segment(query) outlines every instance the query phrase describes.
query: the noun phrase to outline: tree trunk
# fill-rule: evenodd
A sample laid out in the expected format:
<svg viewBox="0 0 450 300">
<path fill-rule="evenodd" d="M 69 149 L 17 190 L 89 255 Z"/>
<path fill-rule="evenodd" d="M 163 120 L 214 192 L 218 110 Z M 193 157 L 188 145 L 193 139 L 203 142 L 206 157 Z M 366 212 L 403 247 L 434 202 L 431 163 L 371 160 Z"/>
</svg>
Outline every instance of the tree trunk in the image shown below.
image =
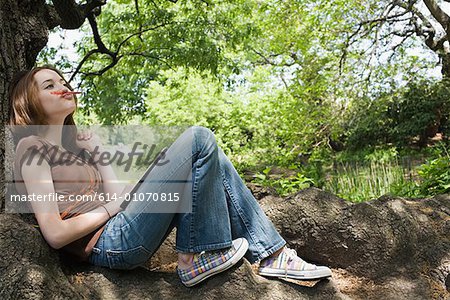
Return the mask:
<svg viewBox="0 0 450 300">
<path fill-rule="evenodd" d="M 359 204 L 352 204 L 315 188 L 311 188 L 285 199 L 269 196 L 252 185 L 253 193 L 258 197 L 263 208 L 290 246 L 308 261 L 333 267 L 333 279 L 316 282 L 286 282 L 282 280 L 267 279 L 255 274 L 253 267 L 246 261 L 194 288 L 189 289 L 182 286 L 174 269 L 175 256 L 173 232 L 147 265 L 153 271 L 143 268 L 127 271 L 120 271 L 69 262 L 65 257 L 50 249 L 36 229 L 10 214 L 0 214 L 0 298 L 5 299 L 14 298 L 27 299 L 44 298 L 143 299 L 309 299 L 447 299 L 450 295 L 450 242 L 449 233 L 450 195 L 439 196 L 431 199 L 413 200 L 386 197 Z"/>
<path fill-rule="evenodd" d="M 6 121 L 9 110 L 9 104 L 7 100 L 7 93 L 10 82 L 15 72 L 22 70 L 29 69 L 34 66 L 38 53 L 44 48 L 48 41 L 48 33 L 49 29 L 45 21 L 47 17 L 47 13 L 44 0 L 27 0 L 23 1 L 7 0 L 0 1 L 0 37 L 1 45 L 0 76 L 0 92 L 2 107 L 2 118 Z"/>
<path fill-rule="evenodd" d="M 446 53 L 446 54 L 441 55 L 442 63 L 442 68 L 441 72 L 443 76 L 444 79 L 450 79 L 450 53 Z"/>
<path fill-rule="evenodd" d="M 1 117 L 2 125 L 8 121 L 10 107 L 8 97 L 9 84 L 17 71 L 29 69 L 34 66 L 38 53 L 46 46 L 48 39 L 48 26 L 45 22 L 48 18 L 44 0 L 26 0 L 22 1 L 10 0 L 0 0 L 0 42 L 1 48 L 0 71 L 0 87 Z M 5 143 L 11 142 L 6 139 L 2 129 L 0 137 L 1 147 L 2 153 L 0 167 L 10 173 L 11 169 L 9 165 L 5 167 Z M 1 172 L 1 195 L 5 195 L 5 172 Z M 0 199 L 0 211 L 4 211 L 4 200 L 2 196 Z"/>
</svg>

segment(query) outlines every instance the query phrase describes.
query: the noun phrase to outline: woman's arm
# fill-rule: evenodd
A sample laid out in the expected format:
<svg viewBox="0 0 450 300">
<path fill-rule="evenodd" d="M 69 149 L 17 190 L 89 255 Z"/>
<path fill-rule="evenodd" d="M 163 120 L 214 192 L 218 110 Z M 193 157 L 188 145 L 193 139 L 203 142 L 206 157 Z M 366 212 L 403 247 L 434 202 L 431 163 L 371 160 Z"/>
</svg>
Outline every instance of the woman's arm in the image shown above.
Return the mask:
<svg viewBox="0 0 450 300">
<path fill-rule="evenodd" d="M 121 210 L 119 201 L 113 201 L 106 204 L 107 212 L 104 207 L 99 207 L 89 212 L 68 219 L 62 220 L 59 213 L 58 205 L 56 201 L 33 201 L 31 204 L 42 233 L 48 244 L 53 248 L 58 249 L 88 234 L 98 228 L 109 220 L 109 215 L 113 216 Z M 39 157 L 35 156 L 30 164 L 23 164 L 22 169 L 22 175 L 28 194 L 40 195 L 42 200 L 45 195 L 54 195 L 55 193 L 51 171 L 49 164 L 45 161 L 39 161 Z"/>
<path fill-rule="evenodd" d="M 110 163 L 104 164 L 106 163 L 96 163 L 96 166 L 101 175 L 102 179 L 102 183 L 104 192 L 110 194 L 110 199 L 115 199 L 115 198 L 119 199 L 123 192 L 126 185 L 118 180 L 116 175 Z M 107 151 L 100 145 L 97 150 L 98 152 L 97 156 L 98 156 Z M 93 161 L 98 161 L 98 157 L 93 157 Z"/>
</svg>

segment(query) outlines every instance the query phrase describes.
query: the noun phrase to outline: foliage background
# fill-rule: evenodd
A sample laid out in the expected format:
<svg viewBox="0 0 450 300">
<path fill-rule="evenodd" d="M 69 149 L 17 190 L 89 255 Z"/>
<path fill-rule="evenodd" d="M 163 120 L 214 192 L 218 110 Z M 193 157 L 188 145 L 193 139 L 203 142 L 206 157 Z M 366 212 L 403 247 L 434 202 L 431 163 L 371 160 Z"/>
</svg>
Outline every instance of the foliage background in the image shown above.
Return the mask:
<svg viewBox="0 0 450 300">
<path fill-rule="evenodd" d="M 396 30 L 395 25 L 371 32 L 349 44 L 349 39 L 362 21 L 375 18 L 384 5 L 382 1 L 277 1 L 273 0 L 203 1 L 142 1 L 116 0 L 109 1 L 97 19 L 103 43 L 121 57 L 117 64 L 101 74 L 96 74 L 111 62 L 111 58 L 103 54 L 92 55 L 82 66 L 74 80 L 82 91 L 79 123 L 172 125 L 200 125 L 213 129 L 220 145 L 246 180 L 272 187 L 283 196 L 311 185 L 330 190 L 349 200 L 362 201 L 388 193 L 412 197 L 420 197 L 450 192 L 449 155 L 450 111 L 449 82 L 434 71 L 440 59 L 417 38 L 381 40 L 376 37 Z M 40 55 L 40 63 L 53 63 L 72 75 L 78 63 L 58 54 L 64 50 L 48 47 Z M 82 38 L 73 44 L 80 58 L 96 47 L 88 25 L 82 27 Z"/>
</svg>

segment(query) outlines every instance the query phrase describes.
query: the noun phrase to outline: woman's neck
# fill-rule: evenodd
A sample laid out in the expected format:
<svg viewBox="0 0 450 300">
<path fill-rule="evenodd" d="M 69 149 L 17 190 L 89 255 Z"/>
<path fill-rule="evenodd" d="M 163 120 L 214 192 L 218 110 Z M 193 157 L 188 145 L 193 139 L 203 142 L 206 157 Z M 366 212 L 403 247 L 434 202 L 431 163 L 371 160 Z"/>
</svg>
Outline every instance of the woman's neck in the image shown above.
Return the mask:
<svg viewBox="0 0 450 300">
<path fill-rule="evenodd" d="M 43 132 L 42 137 L 43 137 L 48 140 L 54 144 L 59 146 L 62 147 L 62 133 L 64 125 L 48 125 L 47 127 L 46 125 L 46 130 L 47 131 Z"/>
</svg>

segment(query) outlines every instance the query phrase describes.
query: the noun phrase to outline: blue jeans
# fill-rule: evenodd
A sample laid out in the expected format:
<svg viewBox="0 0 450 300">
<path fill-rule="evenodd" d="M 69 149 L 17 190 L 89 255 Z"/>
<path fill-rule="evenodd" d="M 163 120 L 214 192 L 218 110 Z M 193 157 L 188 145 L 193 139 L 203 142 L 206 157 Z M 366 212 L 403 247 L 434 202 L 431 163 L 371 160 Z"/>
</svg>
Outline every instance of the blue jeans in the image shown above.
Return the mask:
<svg viewBox="0 0 450 300">
<path fill-rule="evenodd" d="M 144 264 L 157 250 L 174 227 L 177 227 L 176 244 L 176 252 L 193 253 L 230 247 L 234 238 L 245 237 L 249 243 L 249 248 L 245 256 L 251 263 L 257 262 L 273 253 L 285 245 L 285 241 L 278 233 L 238 174 L 230 161 L 217 145 L 214 135 L 208 128 L 193 126 L 180 135 L 166 152 L 171 161 L 161 168 L 155 168 L 148 176 L 162 182 L 160 188 L 164 190 L 164 182 L 180 178 L 180 174 L 190 174 L 192 181 L 191 189 L 185 193 L 192 193 L 192 213 L 148 213 L 151 202 L 131 202 L 126 209 L 110 219 L 107 223 L 89 258 L 90 263 L 115 269 L 132 269 Z"/>
</svg>

